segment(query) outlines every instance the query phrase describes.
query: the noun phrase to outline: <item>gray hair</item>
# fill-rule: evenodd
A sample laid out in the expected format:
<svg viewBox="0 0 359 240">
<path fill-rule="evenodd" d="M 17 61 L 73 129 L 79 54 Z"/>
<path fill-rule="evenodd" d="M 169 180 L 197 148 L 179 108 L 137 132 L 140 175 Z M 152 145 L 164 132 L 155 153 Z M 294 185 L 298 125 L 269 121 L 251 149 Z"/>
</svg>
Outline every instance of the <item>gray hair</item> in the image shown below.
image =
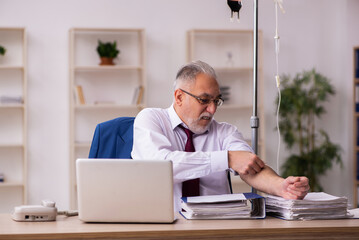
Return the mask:
<svg viewBox="0 0 359 240">
<path fill-rule="evenodd" d="M 199 60 L 195 61 L 194 61 L 182 66 L 177 73 L 175 82 L 174 83 L 174 90 L 175 90 L 180 87 L 180 85 L 184 84 L 193 83 L 195 80 L 197 75 L 201 73 L 202 73 L 206 74 L 215 79 L 217 79 L 216 73 L 215 72 L 213 68 L 208 64 Z"/>
</svg>

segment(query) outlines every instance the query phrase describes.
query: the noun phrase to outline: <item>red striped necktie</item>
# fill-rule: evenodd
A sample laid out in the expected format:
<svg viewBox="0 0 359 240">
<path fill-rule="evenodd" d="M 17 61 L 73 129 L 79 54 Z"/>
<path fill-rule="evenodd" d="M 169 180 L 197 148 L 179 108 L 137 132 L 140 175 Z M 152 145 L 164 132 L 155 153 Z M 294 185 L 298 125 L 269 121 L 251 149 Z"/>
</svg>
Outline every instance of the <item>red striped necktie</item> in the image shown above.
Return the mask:
<svg viewBox="0 0 359 240">
<path fill-rule="evenodd" d="M 198 196 L 200 195 L 199 188 L 199 178 L 194 179 L 188 180 L 182 183 L 182 195 L 183 197 Z M 185 152 L 195 152 L 195 149 L 193 143 L 193 137 L 192 137 L 194 133 L 188 129 L 183 127 L 182 125 L 179 125 L 180 128 L 184 130 L 187 136 L 187 141 L 185 147 Z"/>
</svg>

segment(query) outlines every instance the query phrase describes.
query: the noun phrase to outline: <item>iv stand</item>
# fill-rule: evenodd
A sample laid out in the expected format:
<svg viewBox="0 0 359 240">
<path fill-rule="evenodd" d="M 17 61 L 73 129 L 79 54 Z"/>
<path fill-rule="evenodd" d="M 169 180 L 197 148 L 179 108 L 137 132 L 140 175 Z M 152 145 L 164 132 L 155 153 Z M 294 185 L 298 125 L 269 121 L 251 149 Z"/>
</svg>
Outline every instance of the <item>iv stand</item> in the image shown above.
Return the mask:
<svg viewBox="0 0 359 240">
<path fill-rule="evenodd" d="M 250 119 L 251 129 L 252 136 L 251 141 L 252 148 L 255 154 L 258 154 L 258 134 L 259 122 L 259 118 L 257 115 L 257 93 L 258 85 L 257 87 L 258 77 L 257 75 L 258 71 L 257 69 L 258 65 L 258 0 L 254 0 L 254 20 L 253 41 L 253 114 Z M 252 187 L 252 193 L 257 193 L 256 189 Z"/>
<path fill-rule="evenodd" d="M 252 148 L 255 154 L 258 154 L 258 137 L 259 119 L 257 115 L 257 85 L 258 79 L 257 75 L 258 69 L 257 71 L 258 63 L 258 0 L 253 0 L 254 4 L 254 18 L 253 41 L 253 114 L 250 119 L 251 131 L 252 135 L 251 142 Z M 234 12 L 238 12 L 238 20 L 239 18 L 239 11 L 242 5 L 240 0 L 227 0 L 227 3 L 231 9 L 231 19 Z M 256 189 L 252 187 L 252 193 L 257 193 Z"/>
</svg>

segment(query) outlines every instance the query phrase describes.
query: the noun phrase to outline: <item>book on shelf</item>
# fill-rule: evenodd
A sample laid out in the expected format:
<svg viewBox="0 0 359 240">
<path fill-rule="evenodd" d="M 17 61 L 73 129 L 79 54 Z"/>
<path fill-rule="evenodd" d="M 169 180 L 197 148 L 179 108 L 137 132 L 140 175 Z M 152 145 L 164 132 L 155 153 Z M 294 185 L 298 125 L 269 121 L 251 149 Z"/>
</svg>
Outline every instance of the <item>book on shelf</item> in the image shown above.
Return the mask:
<svg viewBox="0 0 359 240">
<path fill-rule="evenodd" d="M 144 87 L 142 86 L 138 86 L 135 90 L 133 97 L 132 104 L 136 105 L 140 105 L 142 102 L 143 97 L 144 93 Z"/>
<path fill-rule="evenodd" d="M 356 112 L 359 112 L 359 84 L 356 84 L 355 87 L 355 108 Z"/>
<path fill-rule="evenodd" d="M 181 197 L 181 205 L 182 209 L 180 213 L 184 217 L 191 220 L 198 219 L 232 219 L 255 218 L 265 218 L 265 207 L 264 198 L 259 195 L 251 193 L 239 193 L 237 194 L 233 194 L 211 195 L 206 196 L 186 197 Z"/>
<path fill-rule="evenodd" d="M 225 102 L 230 100 L 230 90 L 231 90 L 230 86 L 220 86 L 220 90 L 222 97 L 222 98 Z"/>
<path fill-rule="evenodd" d="M 5 96 L 0 96 L 0 103 L 3 104 L 22 104 L 23 102 L 23 98 L 20 96 L 11 96 L 3 95 Z"/>
<path fill-rule="evenodd" d="M 75 100 L 76 104 L 81 104 L 81 105 L 85 104 L 85 100 L 83 91 L 82 86 L 78 85 L 75 85 L 74 90 Z"/>
<path fill-rule="evenodd" d="M 266 198 L 266 210 L 268 215 L 272 215 L 286 220 L 303 220 L 326 219 L 334 219 L 349 218 L 354 217 L 348 211 L 348 199 L 345 197 L 339 197 L 335 196 L 322 192 L 309 192 L 303 200 L 299 200 L 285 199 L 280 197 L 269 195 Z"/>
<path fill-rule="evenodd" d="M 355 78 L 359 79 L 359 49 L 356 49 L 355 52 Z"/>
</svg>

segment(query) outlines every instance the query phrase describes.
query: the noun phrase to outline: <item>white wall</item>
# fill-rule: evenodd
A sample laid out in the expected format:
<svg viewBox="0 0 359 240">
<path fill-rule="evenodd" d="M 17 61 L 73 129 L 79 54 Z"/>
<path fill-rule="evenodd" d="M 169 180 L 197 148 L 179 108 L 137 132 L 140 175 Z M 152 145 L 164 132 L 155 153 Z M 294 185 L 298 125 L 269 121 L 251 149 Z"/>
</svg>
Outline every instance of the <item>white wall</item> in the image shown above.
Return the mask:
<svg viewBox="0 0 359 240">
<path fill-rule="evenodd" d="M 50 0 L 0 0 L 0 27 L 26 27 L 28 35 L 28 97 L 28 123 L 29 163 L 28 174 L 29 190 L 28 195 L 30 204 L 36 204 L 45 198 L 54 199 L 61 210 L 69 207 L 69 173 L 68 169 L 69 147 L 68 38 L 68 30 L 73 27 L 84 27 L 145 28 L 147 37 L 147 56 L 148 102 L 150 107 L 167 107 L 171 102 L 171 87 L 176 71 L 186 60 L 186 49 L 185 32 L 193 28 L 219 29 L 252 29 L 252 1 L 244 0 L 244 6 L 241 12 L 241 23 L 229 23 L 230 12 L 225 0 L 184 0 L 180 1 L 168 0 Z M 279 33 L 281 37 L 280 72 L 292 74 L 314 67 L 332 80 L 338 92 L 327 105 L 328 114 L 320 121 L 320 125 L 329 133 L 334 142 L 341 144 L 343 151 L 344 168 L 335 167 L 322 180 L 326 191 L 333 194 L 351 197 L 352 193 L 352 79 L 352 47 L 359 44 L 359 34 L 355 27 L 358 20 L 359 3 L 355 0 L 337 1 L 333 0 L 284 1 L 285 15 L 280 13 Z M 263 32 L 263 58 L 265 89 L 264 99 L 266 111 L 266 127 L 267 161 L 275 168 L 277 137 L 275 130 L 274 101 L 277 92 L 274 81 L 275 68 L 274 43 L 274 8 L 273 1 L 259 0 L 259 27 Z M 281 153 L 282 159 L 288 154 L 284 146 Z"/>
</svg>

